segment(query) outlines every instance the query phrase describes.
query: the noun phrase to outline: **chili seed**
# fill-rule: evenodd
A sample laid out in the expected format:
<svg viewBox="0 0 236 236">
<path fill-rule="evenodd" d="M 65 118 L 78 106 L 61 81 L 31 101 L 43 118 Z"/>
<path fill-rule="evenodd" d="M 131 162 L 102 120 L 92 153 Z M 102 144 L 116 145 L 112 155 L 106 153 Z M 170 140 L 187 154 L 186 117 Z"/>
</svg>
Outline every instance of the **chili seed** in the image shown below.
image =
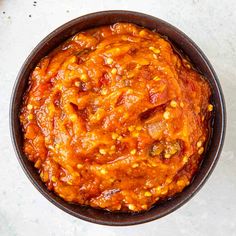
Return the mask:
<svg viewBox="0 0 236 236">
<path fill-rule="evenodd" d="M 106 153 L 106 150 L 104 149 L 99 149 L 99 153 L 103 155 L 107 154 Z"/>
<path fill-rule="evenodd" d="M 37 168 L 39 168 L 41 165 L 41 160 L 39 159 L 35 162 L 34 166 Z"/>
<path fill-rule="evenodd" d="M 200 148 L 202 145 L 202 141 L 198 141 L 197 143 L 197 147 Z"/>
<path fill-rule="evenodd" d="M 134 131 L 135 127 L 133 126 L 129 126 L 128 129 L 130 132 Z"/>
<path fill-rule="evenodd" d="M 84 82 L 85 82 L 89 79 L 88 78 L 86 74 L 82 74 L 80 79 Z"/>
<path fill-rule="evenodd" d="M 117 139 L 119 135 L 116 133 L 112 133 L 112 138 L 113 140 Z"/>
<path fill-rule="evenodd" d="M 129 115 L 126 111 L 126 114 L 125 112 L 123 117 L 126 119 L 130 116 Z"/>
<path fill-rule="evenodd" d="M 213 106 L 214 105 L 210 104 L 208 106 L 208 111 L 212 111 L 213 110 Z"/>
<path fill-rule="evenodd" d="M 145 36 L 146 34 L 145 30 L 141 30 L 139 33 L 140 36 Z"/>
<path fill-rule="evenodd" d="M 174 108 L 177 107 L 177 102 L 174 100 L 173 100 L 170 102 L 170 106 Z"/>
<path fill-rule="evenodd" d="M 28 110 L 32 110 L 33 109 L 33 105 L 29 104 L 28 103 L 27 108 Z"/>
<path fill-rule="evenodd" d="M 200 155 L 204 152 L 204 148 L 202 146 L 198 151 L 199 156 Z"/>
<path fill-rule="evenodd" d="M 158 193 L 160 193 L 162 188 L 163 187 L 159 186 L 155 188 L 155 191 Z"/>
<path fill-rule="evenodd" d="M 115 68 L 114 67 L 111 71 L 111 72 L 114 76 L 117 72 L 117 69 Z"/>
<path fill-rule="evenodd" d="M 109 65 L 113 63 L 113 59 L 111 58 L 107 58 L 106 62 L 108 63 L 106 64 L 110 64 Z"/>
<path fill-rule="evenodd" d="M 148 197 L 152 196 L 151 192 L 147 191 L 146 191 L 144 195 L 147 197 Z"/>
<path fill-rule="evenodd" d="M 106 95 L 108 93 L 107 89 L 103 88 L 101 91 L 101 93 L 102 95 Z"/>
<path fill-rule="evenodd" d="M 107 175 L 107 170 L 106 169 L 102 169 L 100 170 L 101 174 L 105 175 L 106 173 Z"/>
<path fill-rule="evenodd" d="M 135 153 L 136 155 L 136 149 L 132 149 L 130 152 L 130 154 L 134 155 Z"/>
<path fill-rule="evenodd" d="M 135 205 L 133 204 L 129 204 L 128 206 L 129 210 L 130 210 L 134 211 L 135 209 Z"/>
<path fill-rule="evenodd" d="M 76 81 L 75 84 L 76 87 L 80 87 L 81 86 L 81 82 L 80 81 Z"/>
<path fill-rule="evenodd" d="M 57 180 L 55 176 L 52 176 L 51 180 L 53 181 L 51 182 L 56 182 L 56 180 Z"/>
<path fill-rule="evenodd" d="M 147 205 L 145 204 L 141 206 L 142 208 L 142 209 L 146 210 L 147 209 Z"/>
<path fill-rule="evenodd" d="M 184 156 L 183 158 L 183 162 L 186 163 L 188 162 L 188 156 Z"/>
<path fill-rule="evenodd" d="M 153 51 L 154 53 L 159 54 L 160 52 L 160 50 L 154 47 L 149 47 L 149 50 Z"/>
<path fill-rule="evenodd" d="M 152 79 L 155 81 L 159 81 L 161 79 L 157 76 L 156 76 Z"/>
<path fill-rule="evenodd" d="M 133 132 L 132 135 L 132 137 L 138 138 L 139 137 L 139 133 L 137 132 Z"/>
<path fill-rule="evenodd" d="M 132 166 L 132 168 L 136 168 L 140 165 L 138 163 L 134 163 Z"/>
<path fill-rule="evenodd" d="M 158 58 L 156 54 L 153 54 L 153 58 L 156 59 Z"/>
<path fill-rule="evenodd" d="M 81 164 L 77 164 L 77 168 L 80 169 L 84 166 Z"/>
<path fill-rule="evenodd" d="M 32 120 L 33 118 L 33 114 L 29 114 L 28 116 L 28 120 Z"/>
<path fill-rule="evenodd" d="M 171 154 L 167 153 L 166 154 L 165 152 L 164 157 L 167 159 L 171 157 Z"/>
<path fill-rule="evenodd" d="M 77 116 L 74 114 L 70 114 L 72 115 L 69 115 L 70 120 L 73 122 L 75 122 L 77 120 Z"/>
<path fill-rule="evenodd" d="M 169 119 L 170 117 L 170 112 L 169 111 L 165 111 L 163 114 L 164 119 Z"/>
</svg>

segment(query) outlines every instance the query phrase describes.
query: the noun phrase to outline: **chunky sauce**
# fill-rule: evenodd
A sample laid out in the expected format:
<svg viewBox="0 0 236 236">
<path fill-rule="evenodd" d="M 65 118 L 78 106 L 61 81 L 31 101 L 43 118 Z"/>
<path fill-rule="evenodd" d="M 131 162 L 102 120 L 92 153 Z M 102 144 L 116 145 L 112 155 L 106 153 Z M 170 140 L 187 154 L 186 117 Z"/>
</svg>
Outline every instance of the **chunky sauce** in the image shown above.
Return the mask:
<svg viewBox="0 0 236 236">
<path fill-rule="evenodd" d="M 209 86 L 202 76 L 194 70 L 188 61 L 179 57 L 168 42 L 156 33 L 131 24 L 123 23 L 118 23 L 111 26 L 101 27 L 78 33 L 40 61 L 34 70 L 29 80 L 29 86 L 24 98 L 20 116 L 24 137 L 24 151 L 29 160 L 33 161 L 48 189 L 53 191 L 67 201 L 104 209 L 112 211 L 138 211 L 147 210 L 160 199 L 166 199 L 183 190 L 190 182 L 200 163 L 209 134 L 208 124 L 213 107 L 209 102 L 211 93 Z"/>
</svg>

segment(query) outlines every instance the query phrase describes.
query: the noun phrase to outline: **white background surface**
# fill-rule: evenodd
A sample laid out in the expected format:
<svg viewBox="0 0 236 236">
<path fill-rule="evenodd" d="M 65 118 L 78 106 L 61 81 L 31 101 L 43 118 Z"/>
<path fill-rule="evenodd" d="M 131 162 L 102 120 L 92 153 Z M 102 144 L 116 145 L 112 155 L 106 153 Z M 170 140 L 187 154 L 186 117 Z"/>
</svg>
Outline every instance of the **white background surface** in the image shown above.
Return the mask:
<svg viewBox="0 0 236 236">
<path fill-rule="evenodd" d="M 177 0 L 147 0 L 143 1 L 133 0 L 106 1 L 66 0 L 36 0 L 37 4 L 33 7 L 33 0 L 0 0 L 0 232 L 0 236 L 69 235 L 115 236 L 122 235 L 136 236 L 143 235 L 186 235 L 190 236 L 205 235 L 236 235 L 236 119 L 236 6 L 234 0 Z M 223 151 L 217 166 L 209 180 L 198 194 L 189 202 L 180 209 L 170 215 L 150 223 L 129 227 L 111 227 L 92 224 L 77 219 L 63 212 L 47 201 L 32 185 L 21 170 L 14 153 L 9 136 L 8 114 L 10 95 L 17 73 L 26 57 L 37 43 L 55 28 L 72 19 L 85 14 L 106 9 L 125 9 L 143 12 L 163 19 L 178 27 L 197 43 L 211 61 L 219 77 L 225 96 L 227 106 L 228 120 L 227 134 Z"/>
</svg>

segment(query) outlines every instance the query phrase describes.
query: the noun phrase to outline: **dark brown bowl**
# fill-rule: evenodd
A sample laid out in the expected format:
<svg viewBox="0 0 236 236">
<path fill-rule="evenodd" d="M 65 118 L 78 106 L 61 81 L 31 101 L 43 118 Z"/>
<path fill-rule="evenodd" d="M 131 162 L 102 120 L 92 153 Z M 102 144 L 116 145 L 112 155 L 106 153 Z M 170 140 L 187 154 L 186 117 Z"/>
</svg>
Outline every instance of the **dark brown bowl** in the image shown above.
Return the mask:
<svg viewBox="0 0 236 236">
<path fill-rule="evenodd" d="M 177 209 L 193 197 L 204 184 L 212 172 L 219 158 L 224 139 L 226 126 L 226 117 L 224 100 L 220 84 L 214 71 L 209 61 L 203 53 L 194 42 L 178 29 L 158 18 L 140 13 L 127 11 L 121 11 L 106 11 L 89 14 L 75 19 L 65 24 L 58 28 L 41 41 L 33 50 L 24 63 L 17 77 L 13 90 L 10 107 L 10 125 L 12 141 L 19 161 L 24 171 L 34 186 L 51 202 L 56 206 L 68 213 L 74 216 L 87 221 L 100 224 L 118 226 L 139 224 L 154 220 L 164 216 L 172 212 Z M 41 58 L 45 56 L 52 50 L 67 39 L 80 31 L 104 25 L 109 25 L 117 22 L 130 22 L 156 31 L 162 35 L 167 36 L 171 43 L 189 57 L 193 64 L 206 78 L 210 84 L 212 89 L 212 101 L 214 105 L 214 121 L 211 141 L 208 146 L 204 159 L 200 168 L 191 184 L 180 193 L 171 199 L 158 204 L 146 212 L 133 214 L 129 213 L 116 213 L 68 203 L 47 189 L 45 185 L 41 180 L 36 170 L 33 165 L 24 154 L 22 150 L 23 137 L 18 116 L 23 94 L 24 94 L 30 74 Z"/>
</svg>

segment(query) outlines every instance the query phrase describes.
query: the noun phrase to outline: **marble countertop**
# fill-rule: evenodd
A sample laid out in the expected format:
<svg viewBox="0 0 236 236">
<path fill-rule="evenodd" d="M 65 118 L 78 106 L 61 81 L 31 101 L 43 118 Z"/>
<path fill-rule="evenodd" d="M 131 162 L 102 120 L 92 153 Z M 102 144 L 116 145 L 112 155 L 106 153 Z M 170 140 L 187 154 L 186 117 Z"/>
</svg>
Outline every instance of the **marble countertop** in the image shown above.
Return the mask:
<svg viewBox="0 0 236 236">
<path fill-rule="evenodd" d="M 45 1 L 39 0 L 0 0 L 0 96 L 1 100 L 0 125 L 0 220 L 0 236 L 73 235 L 113 236 L 124 235 L 136 236 L 143 235 L 189 235 L 193 236 L 214 235 L 236 235 L 236 97 L 236 9 L 234 0 L 223 1 L 219 0 L 149 0 L 145 1 L 129 0 L 93 0 L 88 1 L 76 0 L 49 0 Z M 63 212 L 47 201 L 32 185 L 23 172 L 17 160 L 10 140 L 8 119 L 9 102 L 12 88 L 17 74 L 24 60 L 37 43 L 49 33 L 62 24 L 76 17 L 92 12 L 110 9 L 123 9 L 143 12 L 163 19 L 178 27 L 194 40 L 205 53 L 210 60 L 218 75 L 225 95 L 228 119 L 227 133 L 223 150 L 219 161 L 215 170 L 201 191 L 189 202 L 173 213 L 161 219 L 145 224 L 128 227 L 111 227 L 92 224 L 75 218 Z"/>
</svg>

